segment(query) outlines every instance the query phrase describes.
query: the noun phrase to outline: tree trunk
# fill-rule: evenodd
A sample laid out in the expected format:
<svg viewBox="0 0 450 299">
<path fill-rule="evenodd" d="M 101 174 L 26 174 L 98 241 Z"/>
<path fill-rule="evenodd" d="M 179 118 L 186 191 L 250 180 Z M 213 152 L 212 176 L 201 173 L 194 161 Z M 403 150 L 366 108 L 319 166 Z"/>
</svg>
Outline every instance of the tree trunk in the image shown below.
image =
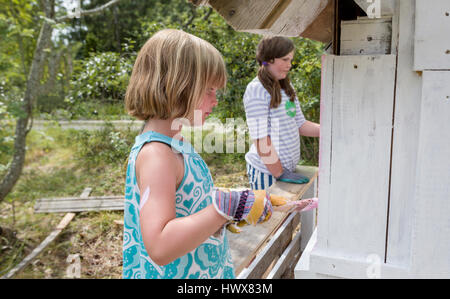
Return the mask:
<svg viewBox="0 0 450 299">
<path fill-rule="evenodd" d="M 19 116 L 16 123 L 14 147 L 14 152 L 12 161 L 7 172 L 0 185 L 0 202 L 2 202 L 6 196 L 11 190 L 21 175 L 25 159 L 26 149 L 26 137 L 31 127 L 33 105 L 35 101 L 37 93 L 39 92 L 39 87 L 41 75 L 45 62 L 45 53 L 44 49 L 48 46 L 52 35 L 53 27 L 48 22 L 44 21 L 41 28 L 28 77 L 26 88 L 22 104 L 22 109 L 25 114 Z"/>
<path fill-rule="evenodd" d="M 49 55 L 47 64 L 48 66 L 48 75 L 46 80 L 44 84 L 41 84 L 41 88 L 40 91 L 39 96 L 44 95 L 48 95 L 57 92 L 55 85 L 56 86 L 57 75 L 60 68 L 62 55 L 63 55 L 66 49 L 59 47 L 52 47 Z"/>
</svg>

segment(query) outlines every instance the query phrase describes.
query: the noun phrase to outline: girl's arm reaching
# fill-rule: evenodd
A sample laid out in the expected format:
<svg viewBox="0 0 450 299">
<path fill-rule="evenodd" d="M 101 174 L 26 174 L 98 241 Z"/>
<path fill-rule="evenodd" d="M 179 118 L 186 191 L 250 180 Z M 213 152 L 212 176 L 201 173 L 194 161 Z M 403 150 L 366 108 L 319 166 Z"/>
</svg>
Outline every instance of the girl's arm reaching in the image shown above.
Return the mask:
<svg viewBox="0 0 450 299">
<path fill-rule="evenodd" d="M 301 136 L 312 137 L 319 137 L 320 135 L 320 124 L 315 123 L 310 121 L 305 121 L 305 122 L 299 129 L 299 133 Z"/>
<path fill-rule="evenodd" d="M 140 211 L 140 225 L 145 247 L 152 260 L 159 265 L 165 265 L 195 249 L 228 221 L 217 213 L 213 204 L 196 213 L 185 217 L 176 218 L 175 209 L 175 203 L 177 183 L 177 173 L 180 173 L 180 162 L 170 147 L 161 143 L 153 142 L 144 146 L 138 156 L 136 163 L 136 173 L 141 194 L 141 202 L 145 202 Z"/>
</svg>

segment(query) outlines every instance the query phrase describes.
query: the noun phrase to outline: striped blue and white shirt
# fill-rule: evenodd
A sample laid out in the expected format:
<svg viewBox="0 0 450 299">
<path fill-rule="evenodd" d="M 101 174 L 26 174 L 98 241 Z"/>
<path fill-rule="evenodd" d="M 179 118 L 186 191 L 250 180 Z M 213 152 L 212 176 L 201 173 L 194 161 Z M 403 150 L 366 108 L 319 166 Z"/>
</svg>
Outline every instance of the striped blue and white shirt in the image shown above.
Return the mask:
<svg viewBox="0 0 450 299">
<path fill-rule="evenodd" d="M 300 160 L 300 142 L 299 129 L 306 121 L 300 107 L 298 99 L 291 103 L 289 96 L 281 89 L 282 102 L 277 108 L 270 108 L 271 97 L 269 93 L 256 76 L 247 86 L 243 99 L 250 136 L 252 140 L 254 140 L 269 136 L 276 150 L 283 167 L 293 171 Z M 245 156 L 246 162 L 258 170 L 264 173 L 271 174 L 258 154 L 255 144 L 253 142 L 249 151 Z"/>
</svg>

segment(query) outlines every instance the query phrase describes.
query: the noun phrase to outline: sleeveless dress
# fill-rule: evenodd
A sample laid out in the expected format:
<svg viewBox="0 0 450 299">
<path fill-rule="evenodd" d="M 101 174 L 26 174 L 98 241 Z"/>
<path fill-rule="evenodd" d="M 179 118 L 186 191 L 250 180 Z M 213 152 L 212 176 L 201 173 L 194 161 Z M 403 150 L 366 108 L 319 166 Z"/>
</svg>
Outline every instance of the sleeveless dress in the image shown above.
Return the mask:
<svg viewBox="0 0 450 299">
<path fill-rule="evenodd" d="M 159 266 L 151 260 L 145 248 L 142 237 L 139 219 L 140 194 L 135 175 L 135 162 L 139 152 L 145 143 L 157 141 L 165 143 L 183 155 L 184 163 L 184 177 L 176 193 L 176 217 L 184 217 L 195 213 L 212 204 L 213 181 L 209 170 L 206 164 L 190 143 L 171 138 L 153 131 L 148 131 L 136 137 L 135 143 L 130 152 L 126 177 L 124 215 L 123 254 L 123 278 L 235 278 L 232 260 L 225 229 L 221 229 L 220 233 L 211 236 L 197 248 L 187 254 L 164 266 Z"/>
</svg>

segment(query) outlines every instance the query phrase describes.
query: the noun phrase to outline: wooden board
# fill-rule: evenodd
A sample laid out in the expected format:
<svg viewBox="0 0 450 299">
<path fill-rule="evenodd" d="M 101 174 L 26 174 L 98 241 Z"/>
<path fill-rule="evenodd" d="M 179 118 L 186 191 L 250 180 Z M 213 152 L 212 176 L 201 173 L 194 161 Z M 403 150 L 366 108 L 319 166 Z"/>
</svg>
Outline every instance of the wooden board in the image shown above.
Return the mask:
<svg viewBox="0 0 450 299">
<path fill-rule="evenodd" d="M 416 0 L 415 36 L 414 53 L 414 69 L 418 71 L 425 70 L 450 70 L 450 1 L 446 0 L 433 0 L 431 5 L 430 0 Z"/>
<path fill-rule="evenodd" d="M 364 55 L 387 54 L 391 54 L 392 24 L 392 19 L 391 17 L 376 19 L 358 18 L 358 20 L 348 21 L 341 21 L 341 40 L 340 55 Z"/>
<path fill-rule="evenodd" d="M 278 1 L 272 0 L 249 0 L 245 1 L 237 0 L 229 0 L 225 1 L 221 0 L 210 0 L 209 3 L 221 16 L 225 18 L 230 25 L 236 30 L 242 30 L 262 28 L 266 25 L 270 16 L 273 10 L 277 8 Z"/>
<path fill-rule="evenodd" d="M 250 265 L 241 272 L 237 278 L 242 279 L 256 279 L 263 278 L 264 273 L 266 273 L 270 265 L 283 253 L 285 249 L 292 240 L 292 236 L 295 229 L 298 225 L 300 220 L 300 214 L 297 212 L 290 214 L 282 224 L 276 231 L 267 243 L 256 256 Z"/>
<path fill-rule="evenodd" d="M 203 5 L 206 2 L 212 7 L 237 31 L 243 31 L 257 34 L 289 36 L 293 37 L 302 36 L 326 43 L 332 40 L 333 1 L 329 0 L 251 0 L 244 1 L 236 0 L 208 0 L 210 1 L 201 1 Z"/>
<path fill-rule="evenodd" d="M 429 274 L 443 275 L 448 278 L 450 273 L 450 189 L 450 71 L 432 71 L 423 73 L 423 81 L 420 132 L 417 162 L 417 171 L 414 202 L 415 202 L 414 232 L 412 242 L 412 260 L 413 272 L 424 275 Z"/>
<path fill-rule="evenodd" d="M 326 43 L 330 41 L 332 34 L 331 29 L 332 23 L 333 5 L 331 0 L 299 0 L 295 1 L 291 1 L 290 5 L 282 12 L 270 28 L 268 28 L 266 34 L 289 36 L 303 36 Z M 260 31 L 254 33 L 264 33 Z"/>
<path fill-rule="evenodd" d="M 377 56 L 333 56 L 326 59 L 325 66 L 334 68 L 325 72 L 323 84 L 325 90 L 321 111 L 328 117 L 321 120 L 324 130 L 322 134 L 321 148 L 320 167 L 324 176 L 320 178 L 319 195 L 321 202 L 321 209 L 318 219 L 318 246 L 331 254 L 342 254 L 349 255 L 357 259 L 365 259 L 368 254 L 378 254 L 383 257 L 385 253 L 386 226 L 388 199 L 394 88 L 396 55 L 381 55 Z"/>
<path fill-rule="evenodd" d="M 391 184 L 387 242 L 386 263 L 406 268 L 410 266 L 411 258 L 411 243 L 414 201 L 417 152 L 419 136 L 422 84 L 422 76 L 413 71 L 415 6 L 413 1 L 399 1 L 400 12 L 398 23 L 398 55 L 396 85 L 395 112 L 392 151 Z M 393 32 L 396 28 L 393 22 Z"/>
<path fill-rule="evenodd" d="M 236 234 L 228 233 L 229 244 L 233 260 L 236 276 L 253 260 L 256 255 L 264 246 L 275 232 L 282 224 L 289 215 L 289 214 L 278 212 L 274 212 L 271 218 L 267 222 L 254 226 L 245 226 L 240 234 Z M 277 182 L 270 187 L 270 192 L 274 194 L 285 196 L 289 200 L 297 200 L 301 198 L 312 185 L 317 177 L 318 174 L 317 167 L 298 166 L 296 171 L 310 178 L 310 182 L 307 184 L 292 184 L 280 182 Z"/>
<path fill-rule="evenodd" d="M 58 198 L 45 198 L 37 200 L 34 208 L 36 213 L 49 213 L 72 212 L 92 211 L 109 210 L 124 210 L 124 196 L 101 196 L 97 197 L 82 198 L 78 197 Z"/>
<path fill-rule="evenodd" d="M 268 274 L 267 279 L 276 279 L 281 277 L 286 270 L 291 266 L 291 262 L 293 262 L 295 256 L 299 254 L 300 252 L 301 231 L 298 231 L 297 233 L 280 257 L 272 269 Z"/>
</svg>

